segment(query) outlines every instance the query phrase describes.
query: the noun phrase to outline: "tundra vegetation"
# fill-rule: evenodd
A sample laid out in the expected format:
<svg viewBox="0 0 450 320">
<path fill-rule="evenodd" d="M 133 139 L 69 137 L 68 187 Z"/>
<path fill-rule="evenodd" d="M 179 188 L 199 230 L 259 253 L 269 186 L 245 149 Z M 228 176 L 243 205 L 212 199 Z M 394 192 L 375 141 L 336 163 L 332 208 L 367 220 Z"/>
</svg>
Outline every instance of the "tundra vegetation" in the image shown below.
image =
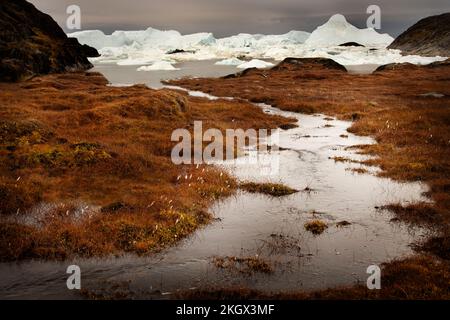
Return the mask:
<svg viewBox="0 0 450 320">
<path fill-rule="evenodd" d="M 298 191 L 285 185 L 278 183 L 269 183 L 271 182 L 263 183 L 247 182 L 243 182 L 238 185 L 241 189 L 251 193 L 260 193 L 268 195 L 275 197 L 280 197 L 290 195 L 298 192 Z"/>
<path fill-rule="evenodd" d="M 270 104 L 283 110 L 309 114 L 318 113 L 339 119 L 354 121 L 348 131 L 354 134 L 373 137 L 378 144 L 358 146 L 358 153 L 375 156 L 362 164 L 380 167 L 378 175 L 401 181 L 420 181 L 430 186 L 427 195 L 431 201 L 404 206 L 394 203 L 379 209 L 391 211 L 397 217 L 394 221 L 403 221 L 417 225 L 425 225 L 432 229 L 432 235 L 421 243 L 414 244 L 418 255 L 403 260 L 388 262 L 383 269 L 383 290 L 373 292 L 362 286 L 333 289 L 309 294 L 299 293 L 270 296 L 280 298 L 364 298 L 429 299 L 449 298 L 450 286 L 450 129 L 450 65 L 449 60 L 424 66 L 406 64 L 382 66 L 371 75 L 356 75 L 347 73 L 345 68 L 329 59 L 304 59 L 288 58 L 270 70 L 251 69 L 246 72 L 217 79 L 183 79 L 170 81 L 171 84 L 202 91 L 217 96 L 234 96 L 254 102 Z M 206 295 L 217 298 L 246 298 L 255 297 L 268 298 L 264 294 L 242 288 L 232 288 L 228 290 L 213 289 L 190 293 L 186 295 L 196 295 L 200 298 Z M 333 158 L 337 162 L 349 162 L 347 158 Z"/>
<path fill-rule="evenodd" d="M 274 272 L 274 268 L 271 263 L 258 256 L 246 257 L 236 257 L 234 256 L 230 257 L 214 257 L 213 260 L 214 265 L 218 268 L 241 273 L 249 275 L 256 273 L 261 273 L 270 274 Z"/>
<path fill-rule="evenodd" d="M 34 258 L 63 260 L 73 256 L 89 257 L 130 252 L 141 254 L 148 254 L 175 243 L 209 221 L 212 216 L 206 211 L 213 200 L 233 194 L 238 186 L 234 178 L 216 168 L 204 165 L 175 165 L 171 160 L 171 151 L 174 145 L 171 139 L 172 131 L 181 127 L 192 131 L 194 120 L 201 119 L 205 128 L 216 128 L 224 132 L 227 128 L 258 129 L 271 129 L 294 122 L 290 119 L 265 114 L 258 107 L 245 102 L 221 100 L 215 101 L 190 97 L 186 93 L 169 90 L 153 90 L 141 85 L 124 88 L 110 87 L 102 75 L 95 73 L 72 73 L 43 76 L 19 83 L 0 83 L 0 203 L 0 261 L 12 261 Z"/>
</svg>

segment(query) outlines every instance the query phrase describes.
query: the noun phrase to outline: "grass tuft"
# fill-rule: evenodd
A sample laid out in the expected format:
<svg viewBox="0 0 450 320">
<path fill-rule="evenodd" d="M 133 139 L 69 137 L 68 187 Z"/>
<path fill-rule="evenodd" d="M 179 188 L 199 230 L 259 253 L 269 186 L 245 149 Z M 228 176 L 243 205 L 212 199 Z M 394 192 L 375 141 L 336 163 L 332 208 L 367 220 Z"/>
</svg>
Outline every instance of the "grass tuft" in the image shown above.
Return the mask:
<svg viewBox="0 0 450 320">
<path fill-rule="evenodd" d="M 11 261 L 25 259 L 52 259 L 63 260 L 76 256 L 89 257 L 130 252 L 147 255 L 175 243 L 209 221 L 212 217 L 205 211 L 213 201 L 233 194 L 238 187 L 235 179 L 219 169 L 203 165 L 174 165 L 171 160 L 171 152 L 176 143 L 171 141 L 172 130 L 182 128 L 192 130 L 192 121 L 202 119 L 204 129 L 217 128 L 223 132 L 230 128 L 275 129 L 296 120 L 266 114 L 258 107 L 243 101 L 211 100 L 189 97 L 185 92 L 169 90 L 153 90 L 141 85 L 124 88 L 107 86 L 106 78 L 97 73 L 68 73 L 37 77 L 21 83 L 0 83 L 0 201 L 2 205 L 0 209 L 0 261 Z M 82 202 L 83 208 L 73 209 L 67 204 Z M 79 216 L 73 219 L 75 211 Z M 37 220 L 46 222 L 34 224 Z"/>
<path fill-rule="evenodd" d="M 298 192 L 299 191 L 289 187 L 282 184 L 270 183 L 260 183 L 248 182 L 244 182 L 239 185 L 240 188 L 248 192 L 253 193 L 259 193 L 269 195 L 275 197 L 280 197 L 290 195 Z"/>
<path fill-rule="evenodd" d="M 254 273 L 261 273 L 270 274 L 274 272 L 274 269 L 272 265 L 261 258 L 257 256 L 253 257 L 215 257 L 213 260 L 214 265 L 218 268 L 222 269 L 226 269 L 250 275 Z"/>
<path fill-rule="evenodd" d="M 320 220 L 314 220 L 307 222 L 304 226 L 306 230 L 314 234 L 315 235 L 319 235 L 323 233 L 328 227 L 328 225 L 322 221 Z"/>
</svg>

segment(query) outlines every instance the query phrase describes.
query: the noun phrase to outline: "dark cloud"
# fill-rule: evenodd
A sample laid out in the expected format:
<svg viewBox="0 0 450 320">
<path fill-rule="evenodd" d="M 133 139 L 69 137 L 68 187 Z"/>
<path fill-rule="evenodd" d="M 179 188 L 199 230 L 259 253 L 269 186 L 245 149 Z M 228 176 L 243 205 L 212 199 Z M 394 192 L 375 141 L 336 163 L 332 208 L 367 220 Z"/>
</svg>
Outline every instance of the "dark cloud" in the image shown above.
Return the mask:
<svg viewBox="0 0 450 320">
<path fill-rule="evenodd" d="M 391 0 L 238 0 L 120 0 L 31 0 L 39 9 L 53 16 L 58 23 L 66 30 L 65 23 L 67 17 L 66 10 L 67 6 L 73 4 L 80 5 L 82 12 L 82 29 L 100 29 L 108 33 L 118 29 L 127 30 L 133 30 L 144 29 L 149 26 L 161 29 L 174 29 L 184 33 L 190 33 L 204 31 L 213 32 L 217 37 L 243 32 L 273 34 L 283 33 L 294 29 L 299 30 L 311 31 L 324 22 L 334 13 L 343 13 L 353 24 L 364 28 L 367 17 L 366 8 L 372 4 L 380 5 L 382 12 L 382 32 L 387 32 L 395 36 L 420 19 L 427 16 L 450 11 L 450 2 L 446 0 L 399 0 L 395 1 Z"/>
</svg>

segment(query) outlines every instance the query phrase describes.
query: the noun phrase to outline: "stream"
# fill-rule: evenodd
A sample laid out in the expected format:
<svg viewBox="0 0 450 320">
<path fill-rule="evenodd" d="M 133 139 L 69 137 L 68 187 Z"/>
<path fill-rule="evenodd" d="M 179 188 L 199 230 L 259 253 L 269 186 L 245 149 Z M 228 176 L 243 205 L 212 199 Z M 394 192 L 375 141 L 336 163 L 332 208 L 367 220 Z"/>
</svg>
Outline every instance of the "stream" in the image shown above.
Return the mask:
<svg viewBox="0 0 450 320">
<path fill-rule="evenodd" d="M 83 297 L 78 292 L 68 290 L 66 268 L 72 264 L 80 265 L 82 275 L 82 288 L 109 291 L 123 288 L 139 298 L 170 299 L 174 292 L 202 287 L 215 288 L 239 286 L 270 292 L 302 290 L 314 290 L 366 282 L 367 267 L 412 254 L 411 244 L 427 235 L 427 230 L 392 221 L 393 215 L 378 208 L 386 204 L 428 201 L 423 195 L 428 187 L 419 183 L 402 183 L 376 176 L 377 168 L 371 168 L 355 162 L 336 162 L 333 157 L 342 157 L 358 161 L 367 159 L 350 146 L 375 143 L 371 138 L 357 136 L 346 132 L 351 123 L 330 118 L 323 115 L 305 115 L 283 111 L 260 103 L 264 112 L 298 119 L 298 128 L 279 131 L 279 151 L 270 151 L 260 155 L 280 162 L 277 176 L 265 176 L 258 165 L 232 161 L 220 165 L 242 181 L 281 183 L 301 191 L 292 195 L 278 198 L 239 191 L 236 195 L 216 203 L 210 209 L 216 219 L 213 223 L 199 230 L 179 244 L 151 257 L 139 257 L 134 255 L 97 259 L 79 259 L 63 262 L 50 262 L 34 261 L 0 264 L 0 295 L 2 299 L 28 298 L 51 299 L 79 299 Z M 214 257 L 255 257 L 273 266 L 273 273 L 249 272 L 216 267 Z M 322 234 L 316 236 L 304 229 L 305 223 L 318 218 L 329 226 Z M 351 169 L 366 169 L 368 173 L 358 173 Z M 338 226 L 341 221 L 350 222 L 348 226 Z"/>
</svg>

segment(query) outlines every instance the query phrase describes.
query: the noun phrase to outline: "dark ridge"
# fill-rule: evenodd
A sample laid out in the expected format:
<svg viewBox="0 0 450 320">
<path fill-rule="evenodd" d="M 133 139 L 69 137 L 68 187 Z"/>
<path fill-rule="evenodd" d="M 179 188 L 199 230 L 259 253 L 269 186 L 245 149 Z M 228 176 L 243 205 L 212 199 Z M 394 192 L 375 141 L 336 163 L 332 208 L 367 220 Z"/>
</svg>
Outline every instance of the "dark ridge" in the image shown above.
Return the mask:
<svg viewBox="0 0 450 320">
<path fill-rule="evenodd" d="M 99 56 L 97 50 L 86 45 L 80 45 L 77 39 L 67 37 L 64 32 L 50 16 L 39 11 L 31 4 L 24 0 L 0 0 L 0 81 L 20 81 L 36 75 L 61 72 L 86 70 L 93 67 L 86 57 Z"/>
<path fill-rule="evenodd" d="M 450 58 L 443 61 L 440 61 L 434 62 L 428 65 L 428 67 L 434 68 L 433 67 L 449 66 L 450 64 Z"/>
<path fill-rule="evenodd" d="M 338 46 L 343 47 L 365 47 L 364 45 L 354 42 L 348 42 L 346 43 L 341 44 Z"/>
<path fill-rule="evenodd" d="M 280 63 L 270 70 L 281 70 L 286 68 L 289 66 L 304 67 L 308 66 L 319 65 L 328 69 L 338 70 L 347 72 L 346 68 L 335 61 L 331 59 L 323 58 L 289 58 L 285 59 Z"/>
<path fill-rule="evenodd" d="M 171 50 L 166 53 L 170 55 L 172 54 L 185 53 L 194 53 L 197 51 L 193 50 L 189 50 L 179 49 L 173 49 L 175 50 Z"/>
<path fill-rule="evenodd" d="M 421 20 L 399 36 L 388 48 L 402 50 L 402 54 L 412 54 L 426 56 L 442 56 L 446 57 L 450 56 L 450 13 L 445 13 L 440 15 L 428 17 Z"/>
<path fill-rule="evenodd" d="M 400 69 L 405 70 L 409 69 L 430 68 L 435 68 L 450 65 L 450 59 L 446 59 L 448 60 L 434 62 L 427 65 L 422 65 L 424 66 L 417 65 L 410 63 L 394 63 L 383 65 L 379 67 L 375 70 L 375 72 L 379 72 L 393 70 L 398 70 Z"/>
<path fill-rule="evenodd" d="M 283 71 L 295 69 L 308 68 L 317 67 L 318 66 L 322 68 L 347 72 L 347 69 L 343 66 L 331 59 L 323 58 L 291 58 L 286 58 L 281 62 L 272 68 L 267 70 L 260 70 L 256 68 L 252 68 L 246 69 L 240 72 L 222 77 L 224 79 L 230 79 L 243 77 L 251 74 L 259 72 L 263 77 L 267 77 L 267 71 Z"/>
<path fill-rule="evenodd" d="M 245 76 L 250 73 L 259 69 L 255 68 L 249 68 L 242 71 L 232 74 L 227 75 L 221 78 L 225 79 L 238 78 Z"/>
<path fill-rule="evenodd" d="M 392 63 L 390 64 L 382 65 L 375 70 L 375 72 L 379 72 L 386 71 L 404 69 L 415 69 L 419 68 L 418 66 L 411 63 Z"/>
</svg>

